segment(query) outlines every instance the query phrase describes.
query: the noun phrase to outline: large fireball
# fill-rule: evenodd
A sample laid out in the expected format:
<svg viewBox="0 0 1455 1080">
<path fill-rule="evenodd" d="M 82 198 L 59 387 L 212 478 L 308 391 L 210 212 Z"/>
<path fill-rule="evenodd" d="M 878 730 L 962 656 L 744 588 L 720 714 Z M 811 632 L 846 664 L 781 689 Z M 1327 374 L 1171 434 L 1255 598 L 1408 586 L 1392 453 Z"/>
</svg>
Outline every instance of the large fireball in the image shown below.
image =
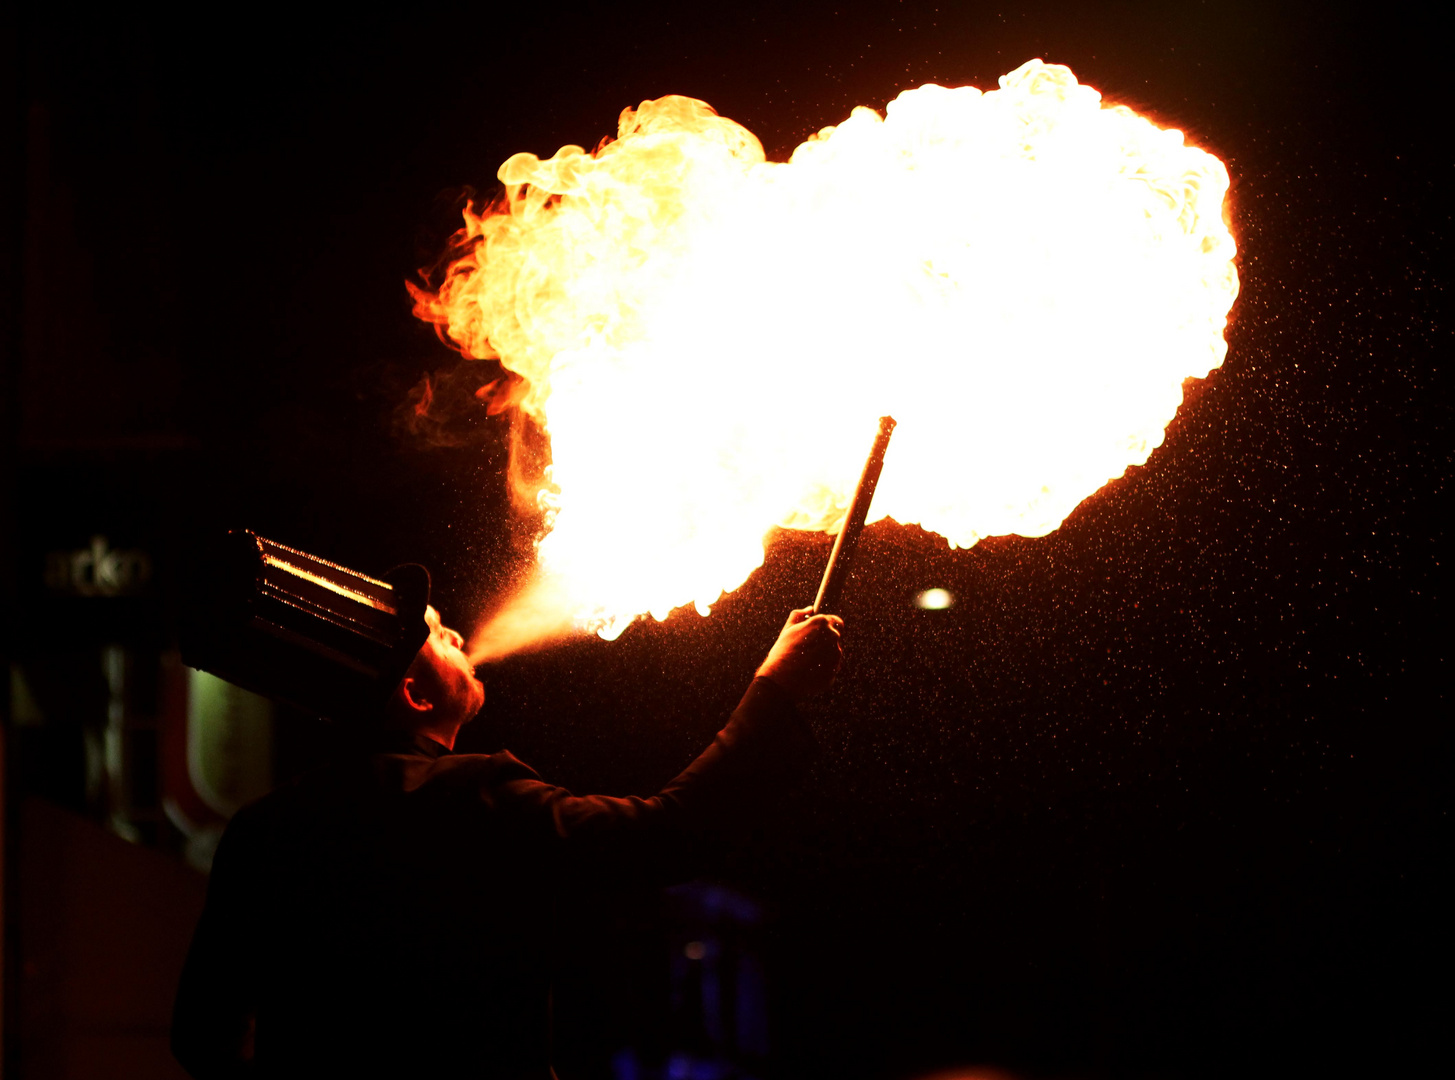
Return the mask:
<svg viewBox="0 0 1455 1080">
<path fill-rule="evenodd" d="M 839 526 L 879 415 L 899 420 L 870 516 L 917 524 L 964 548 L 991 534 L 1045 535 L 1105 482 L 1146 461 L 1182 400 L 1184 379 L 1202 377 L 1223 362 L 1225 321 L 1237 291 L 1234 243 L 1223 218 L 1228 176 L 1220 160 L 1122 106 L 1108 106 L 1066 68 L 1032 61 L 1001 79 L 998 91 L 927 86 L 900 94 L 881 115 L 865 107 L 800 145 L 786 163 L 767 162 L 754 135 L 698 100 L 669 96 L 623 112 L 617 139 L 590 153 L 572 145 L 546 160 L 518 153 L 499 169 L 506 194 L 485 213 L 466 212 L 465 239 L 474 242 L 435 294 L 415 290 L 418 315 L 434 322 L 470 357 L 495 358 L 529 382 L 522 405 L 549 433 L 551 464 L 539 496 L 551 512 L 537 551 L 543 593 L 578 622 L 611 636 L 640 615 L 695 604 L 701 612 L 762 564 L 766 534 L 776 526 L 833 531 Z"/>
</svg>

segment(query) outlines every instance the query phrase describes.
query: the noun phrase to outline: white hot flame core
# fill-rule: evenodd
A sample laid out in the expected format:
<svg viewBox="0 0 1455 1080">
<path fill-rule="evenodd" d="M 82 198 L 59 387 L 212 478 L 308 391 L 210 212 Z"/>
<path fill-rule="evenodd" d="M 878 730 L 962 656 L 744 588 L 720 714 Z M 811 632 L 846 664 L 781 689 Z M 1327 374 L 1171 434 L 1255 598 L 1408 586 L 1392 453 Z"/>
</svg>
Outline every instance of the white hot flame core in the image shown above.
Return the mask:
<svg viewBox="0 0 1455 1080">
<path fill-rule="evenodd" d="M 1220 160 L 1124 107 L 1106 105 L 1064 67 L 1032 61 L 1001 79 L 998 91 L 927 86 L 901 94 L 881 115 L 865 107 L 797 147 L 788 163 L 768 163 L 755 136 L 698 100 L 670 96 L 622 113 L 619 138 L 591 154 L 568 146 L 546 161 L 519 153 L 500 168 L 506 199 L 465 224 L 478 246 L 455 265 L 437 296 L 419 293 L 418 314 L 438 323 L 472 357 L 496 357 L 531 383 L 524 405 L 550 433 L 550 527 L 537 550 L 552 595 L 579 621 L 611 637 L 644 611 L 659 618 L 688 603 L 703 611 L 762 564 L 765 535 L 775 526 L 833 531 L 840 523 L 880 415 L 899 421 L 870 516 L 917 524 L 964 548 L 991 534 L 1045 535 L 1096 489 L 1148 458 L 1182 400 L 1182 384 L 1223 362 L 1225 321 L 1237 291 L 1233 240 L 1223 219 L 1228 176 Z"/>
</svg>

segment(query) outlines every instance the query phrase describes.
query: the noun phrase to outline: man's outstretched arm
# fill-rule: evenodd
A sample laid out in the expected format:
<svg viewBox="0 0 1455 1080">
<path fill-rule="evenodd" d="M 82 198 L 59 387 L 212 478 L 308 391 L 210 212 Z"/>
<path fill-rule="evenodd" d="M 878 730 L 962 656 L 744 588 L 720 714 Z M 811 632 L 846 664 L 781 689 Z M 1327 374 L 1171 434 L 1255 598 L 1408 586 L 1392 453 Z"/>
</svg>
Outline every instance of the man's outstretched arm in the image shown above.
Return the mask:
<svg viewBox="0 0 1455 1080">
<path fill-rule="evenodd" d="M 632 877 L 677 881 L 697 872 L 702 852 L 717 847 L 717 842 L 762 819 L 806 769 L 816 749 L 812 735 L 797 712 L 796 703 L 829 688 L 840 664 L 842 621 L 835 616 L 812 616 L 810 609 L 794 610 L 727 725 L 695 760 L 656 795 L 649 798 L 579 796 L 541 781 L 530 769 L 496 789 L 504 804 L 535 819 L 554 833 L 569 864 L 611 868 Z"/>
</svg>

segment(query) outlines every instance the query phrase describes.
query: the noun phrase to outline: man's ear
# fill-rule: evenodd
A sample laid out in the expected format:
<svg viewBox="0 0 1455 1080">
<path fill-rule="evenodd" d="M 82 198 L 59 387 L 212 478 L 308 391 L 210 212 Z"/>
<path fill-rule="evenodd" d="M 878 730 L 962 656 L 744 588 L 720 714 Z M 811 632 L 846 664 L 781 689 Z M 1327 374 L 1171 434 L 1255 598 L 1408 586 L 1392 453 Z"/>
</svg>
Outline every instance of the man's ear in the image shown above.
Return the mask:
<svg viewBox="0 0 1455 1080">
<path fill-rule="evenodd" d="M 400 685 L 400 696 L 406 707 L 412 712 L 423 713 L 431 711 L 434 707 L 433 703 L 425 696 L 417 680 L 412 677 L 406 677 Z"/>
</svg>

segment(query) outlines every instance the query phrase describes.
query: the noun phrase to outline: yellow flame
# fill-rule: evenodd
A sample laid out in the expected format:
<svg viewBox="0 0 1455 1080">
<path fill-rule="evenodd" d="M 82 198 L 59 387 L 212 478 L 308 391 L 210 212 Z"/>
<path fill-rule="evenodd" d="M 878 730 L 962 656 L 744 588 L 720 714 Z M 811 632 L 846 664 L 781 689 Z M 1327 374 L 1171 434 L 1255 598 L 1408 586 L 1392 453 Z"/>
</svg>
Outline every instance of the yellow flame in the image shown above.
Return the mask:
<svg viewBox="0 0 1455 1080">
<path fill-rule="evenodd" d="M 703 611 L 762 564 L 766 532 L 775 527 L 837 529 L 880 415 L 899 420 L 870 516 L 918 524 L 965 548 L 987 535 L 1049 533 L 1088 495 L 1149 457 L 1182 400 L 1183 380 L 1203 376 L 1223 362 L 1225 321 L 1236 294 L 1235 245 L 1223 218 L 1228 176 L 1220 160 L 1078 82 L 1067 67 L 1031 61 L 1001 79 L 998 91 L 927 86 L 901 94 L 881 115 L 865 107 L 797 147 L 787 163 L 768 162 L 756 137 L 702 102 L 674 95 L 622 112 L 618 138 L 590 154 L 572 145 L 546 160 L 518 153 L 499 169 L 505 197 L 485 214 L 467 212 L 464 238 L 475 246 L 453 265 L 438 295 L 416 291 L 418 314 L 437 323 L 469 356 L 498 359 L 530 382 L 522 406 L 549 431 L 552 463 L 540 497 L 551 513 L 537 553 L 544 586 L 560 612 L 610 637 L 646 611 L 658 618 L 687 603 Z"/>
</svg>

